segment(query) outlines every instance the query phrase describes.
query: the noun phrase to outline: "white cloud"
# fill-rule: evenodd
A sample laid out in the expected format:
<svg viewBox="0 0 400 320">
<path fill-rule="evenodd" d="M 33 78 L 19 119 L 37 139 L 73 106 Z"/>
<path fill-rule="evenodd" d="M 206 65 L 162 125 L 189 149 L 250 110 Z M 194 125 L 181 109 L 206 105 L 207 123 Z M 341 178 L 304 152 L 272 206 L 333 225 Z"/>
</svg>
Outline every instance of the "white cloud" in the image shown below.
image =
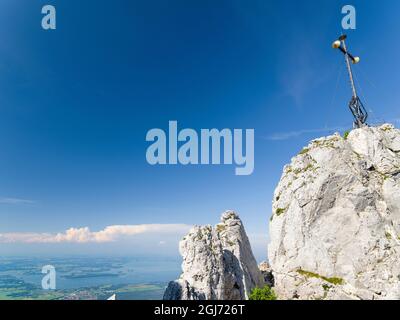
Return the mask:
<svg viewBox="0 0 400 320">
<path fill-rule="evenodd" d="M 4 198 L 0 198 L 0 204 L 8 204 L 12 205 L 25 204 L 34 204 L 35 202 L 31 200 L 16 198 L 6 198 L 2 197 Z"/>
<path fill-rule="evenodd" d="M 116 241 L 122 238 L 143 234 L 183 234 L 189 231 L 192 226 L 183 224 L 144 224 L 142 225 L 118 225 L 108 226 L 102 230 L 93 232 L 88 227 L 78 228 L 71 228 L 62 233 L 53 234 L 49 233 L 6 233 L 0 234 L 0 243 L 81 243 L 103 243 Z"/>
<path fill-rule="evenodd" d="M 347 130 L 351 130 L 352 128 L 351 124 L 348 126 L 337 126 L 320 128 L 310 129 L 306 129 L 291 131 L 273 133 L 267 136 L 263 137 L 266 140 L 278 141 L 285 140 L 298 137 L 306 134 L 319 133 L 332 133 Z M 370 125 L 381 125 L 385 123 L 389 123 L 400 124 L 400 118 L 393 118 L 395 119 L 390 119 L 386 121 L 382 121 L 378 123 L 373 123 L 369 122 Z"/>
<path fill-rule="evenodd" d="M 301 136 L 305 134 L 318 133 L 332 132 L 345 130 L 350 129 L 345 127 L 341 127 L 336 127 L 319 128 L 315 129 L 306 129 L 294 131 L 290 131 L 277 133 L 274 133 L 264 138 L 267 140 L 271 140 L 276 141 L 285 140 Z"/>
</svg>

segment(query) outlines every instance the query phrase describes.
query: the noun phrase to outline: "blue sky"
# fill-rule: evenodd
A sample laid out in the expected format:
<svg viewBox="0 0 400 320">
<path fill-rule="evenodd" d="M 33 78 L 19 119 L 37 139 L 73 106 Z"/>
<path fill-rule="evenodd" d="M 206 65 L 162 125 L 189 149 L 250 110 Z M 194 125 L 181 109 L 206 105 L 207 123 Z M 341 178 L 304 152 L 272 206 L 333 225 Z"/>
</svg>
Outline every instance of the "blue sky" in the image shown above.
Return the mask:
<svg viewBox="0 0 400 320">
<path fill-rule="evenodd" d="M 272 196 L 284 166 L 310 139 L 352 127 L 352 118 L 346 106 L 350 96 L 342 57 L 329 46 L 341 32 L 341 8 L 348 2 L 340 1 L 191 0 L 147 1 L 118 0 L 112 1 L 2 0 L 0 6 L 0 178 L 0 234 L 54 233 L 63 232 L 69 228 L 87 227 L 94 232 L 113 225 L 163 224 L 216 224 L 223 210 L 234 209 L 241 215 L 259 258 L 265 255 Z M 371 122 L 399 121 L 400 46 L 398 42 L 400 2 L 388 1 L 351 1 L 357 10 L 357 30 L 348 32 L 350 51 L 361 56 L 361 63 L 355 67 L 355 74 L 361 87 L 360 94 L 368 110 L 372 111 Z M 228 128 L 255 129 L 255 170 L 252 176 L 235 176 L 233 166 L 150 166 L 146 161 L 146 132 L 153 128 L 167 129 L 169 120 L 177 120 L 179 128 Z M 177 254 L 177 239 L 184 233 L 183 228 L 158 234 L 145 233 L 110 243 L 0 243 L 0 253 L 126 253 Z M 54 4 L 57 10 L 57 31 L 44 31 L 40 25 L 43 4 Z"/>
</svg>

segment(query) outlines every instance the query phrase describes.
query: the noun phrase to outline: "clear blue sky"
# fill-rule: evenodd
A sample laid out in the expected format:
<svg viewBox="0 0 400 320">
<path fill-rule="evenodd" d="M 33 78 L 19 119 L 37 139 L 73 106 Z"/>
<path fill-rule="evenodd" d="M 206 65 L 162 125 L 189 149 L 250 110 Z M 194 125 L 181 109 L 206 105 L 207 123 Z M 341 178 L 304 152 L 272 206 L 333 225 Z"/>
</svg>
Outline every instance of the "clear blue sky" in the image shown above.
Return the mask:
<svg viewBox="0 0 400 320">
<path fill-rule="evenodd" d="M 342 57 L 330 47 L 341 32 L 341 7 L 349 1 L 183 0 L 144 1 L 118 0 L 111 1 L 1 0 L 0 8 L 0 233 L 58 233 L 72 227 L 88 227 L 94 232 L 111 225 L 161 224 L 215 224 L 224 210 L 233 208 L 241 215 L 259 258 L 266 253 L 262 241 L 267 238 L 272 196 L 284 166 L 310 139 L 334 132 L 336 128 L 350 128 L 352 121 L 347 105 L 350 95 Z M 399 19 L 400 1 L 350 1 L 357 8 L 357 30 L 348 32 L 350 50 L 361 57 L 361 63 L 354 68 L 367 109 L 373 111 L 372 122 L 400 120 L 399 98 L 400 68 Z M 146 132 L 153 128 L 167 129 L 169 120 L 177 120 L 180 128 L 255 128 L 255 170 L 252 176 L 235 176 L 233 166 L 173 166 L 153 167 L 147 164 L 145 154 L 148 144 L 145 140 Z M 176 253 L 176 237 L 156 247 L 152 242 L 155 238 L 149 235 L 139 237 L 135 243 L 79 244 L 0 244 L 0 253 L 64 252 L 129 253 L 144 251 L 154 254 L 169 252 Z M 57 31 L 44 31 L 40 25 L 43 4 L 54 4 L 57 9 Z"/>
</svg>

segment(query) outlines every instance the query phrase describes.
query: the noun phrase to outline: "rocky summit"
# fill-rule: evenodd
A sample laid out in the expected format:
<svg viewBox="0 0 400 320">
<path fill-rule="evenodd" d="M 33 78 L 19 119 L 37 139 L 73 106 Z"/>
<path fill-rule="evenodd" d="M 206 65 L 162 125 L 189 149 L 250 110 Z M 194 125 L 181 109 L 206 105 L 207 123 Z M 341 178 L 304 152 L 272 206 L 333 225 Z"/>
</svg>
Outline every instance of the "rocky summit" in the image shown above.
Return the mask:
<svg viewBox="0 0 400 320">
<path fill-rule="evenodd" d="M 343 137 L 338 134 L 314 140 L 296 156 L 292 160 L 290 164 L 284 167 L 284 171 L 274 195 L 273 214 L 270 224 L 270 235 L 271 241 L 268 248 L 268 254 L 274 277 L 274 289 L 280 299 L 400 299 L 400 131 L 387 124 L 379 127 L 365 127 L 346 133 Z"/>
<path fill-rule="evenodd" d="M 222 215 L 221 222 L 214 227 L 208 226 L 195 226 L 180 243 L 180 252 L 183 258 L 182 268 L 183 272 L 179 279 L 169 283 L 164 295 L 164 300 L 246 300 L 253 288 L 264 285 L 264 279 L 259 269 L 251 249 L 250 244 L 242 223 L 237 214 L 232 211 L 227 211 Z"/>
</svg>

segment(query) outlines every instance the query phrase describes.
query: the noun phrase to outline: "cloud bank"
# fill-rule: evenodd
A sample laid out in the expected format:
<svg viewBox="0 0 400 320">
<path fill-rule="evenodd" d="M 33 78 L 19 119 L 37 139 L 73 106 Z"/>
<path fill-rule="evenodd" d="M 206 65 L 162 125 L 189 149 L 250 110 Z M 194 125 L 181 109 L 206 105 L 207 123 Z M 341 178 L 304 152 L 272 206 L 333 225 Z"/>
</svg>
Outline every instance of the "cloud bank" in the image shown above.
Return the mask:
<svg viewBox="0 0 400 320">
<path fill-rule="evenodd" d="M 278 141 L 285 140 L 298 137 L 304 135 L 304 134 L 319 133 L 332 132 L 336 131 L 340 131 L 348 129 L 347 127 L 341 127 L 336 127 L 321 128 L 315 129 L 307 129 L 301 130 L 276 133 L 270 135 L 266 137 L 263 137 L 267 140 Z"/>
<path fill-rule="evenodd" d="M 31 200 L 16 198 L 6 198 L 2 197 L 4 198 L 0 198 L 0 204 L 16 205 L 21 204 L 34 204 L 35 202 Z"/>
<path fill-rule="evenodd" d="M 311 129 L 307 129 L 291 131 L 273 133 L 267 136 L 261 137 L 266 140 L 276 141 L 287 140 L 292 138 L 296 138 L 303 135 L 307 134 L 320 133 L 330 133 L 347 130 L 351 130 L 352 129 L 351 125 L 347 126 L 338 126 L 319 128 Z M 370 125 L 382 125 L 386 123 L 400 124 L 400 118 L 395 118 L 393 119 L 385 120 L 373 122 L 369 122 Z"/>
<path fill-rule="evenodd" d="M 192 226 L 184 224 L 144 224 L 142 225 L 118 225 L 108 226 L 102 230 L 93 232 L 88 227 L 78 228 L 71 228 L 62 233 L 53 234 L 49 233 L 6 233 L 0 234 L 0 243 L 102 243 L 113 242 L 123 238 L 130 237 L 142 234 L 181 234 L 188 232 Z"/>
</svg>

